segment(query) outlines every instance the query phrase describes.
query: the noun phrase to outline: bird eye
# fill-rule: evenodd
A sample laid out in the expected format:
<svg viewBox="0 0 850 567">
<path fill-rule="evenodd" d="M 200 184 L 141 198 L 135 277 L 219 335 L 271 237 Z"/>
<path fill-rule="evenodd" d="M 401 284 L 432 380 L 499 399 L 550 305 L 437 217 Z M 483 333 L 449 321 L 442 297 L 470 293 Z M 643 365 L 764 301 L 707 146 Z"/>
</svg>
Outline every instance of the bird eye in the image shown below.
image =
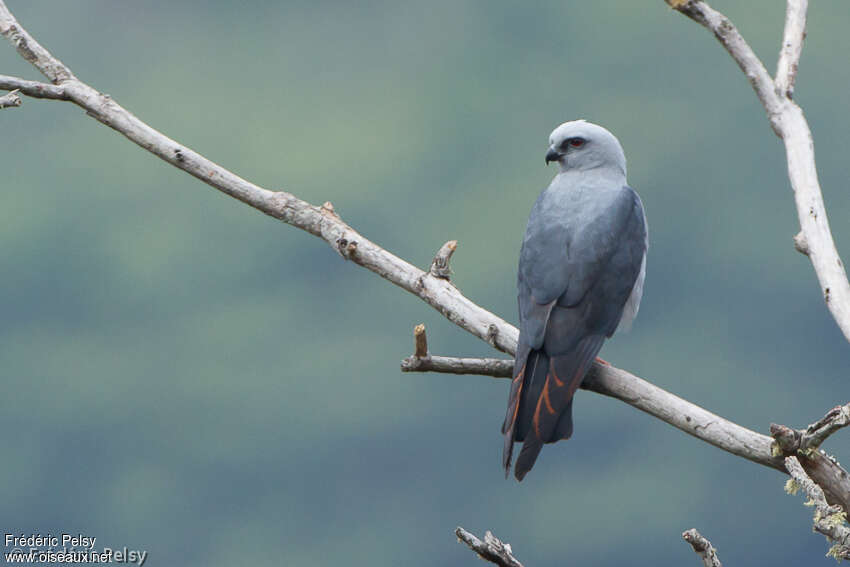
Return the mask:
<svg viewBox="0 0 850 567">
<path fill-rule="evenodd" d="M 585 142 L 586 141 L 580 138 L 572 138 L 568 140 L 569 145 L 574 148 L 578 148 L 583 146 Z"/>
</svg>

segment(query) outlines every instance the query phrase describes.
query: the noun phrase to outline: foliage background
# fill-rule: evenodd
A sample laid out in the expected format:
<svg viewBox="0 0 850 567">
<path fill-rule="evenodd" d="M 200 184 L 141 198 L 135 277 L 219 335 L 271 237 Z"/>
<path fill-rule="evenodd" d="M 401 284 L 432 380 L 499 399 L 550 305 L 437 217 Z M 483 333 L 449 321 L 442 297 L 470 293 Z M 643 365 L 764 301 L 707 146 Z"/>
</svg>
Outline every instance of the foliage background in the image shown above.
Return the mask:
<svg viewBox="0 0 850 567">
<path fill-rule="evenodd" d="M 696 526 L 714 542 L 729 565 L 832 565 L 800 498 L 784 495 L 781 475 L 726 455 L 618 402 L 580 392 L 573 440 L 549 448 L 523 484 L 505 481 L 498 466 L 507 383 L 487 378 L 400 374 L 397 362 L 412 350 L 411 326 L 425 321 L 434 353 L 487 354 L 491 351 L 394 286 L 342 261 L 324 243 L 232 201 L 149 155 L 68 104 L 27 100 L 21 109 L 3 111 L 0 207 L 0 444 L 0 523 L 8 532 L 78 532 L 98 537 L 98 546 L 147 549 L 150 565 L 474 565 L 478 561 L 451 536 L 455 525 L 504 537 L 527 566 L 696 564 L 680 532 Z M 603 357 L 743 425 L 765 432 L 771 420 L 800 427 L 846 399 L 849 350 L 823 305 L 811 266 L 791 245 L 797 223 L 781 147 L 744 77 L 710 35 L 656 0 L 641 2 L 370 2 L 9 1 L 20 21 L 82 79 L 110 94 L 148 123 L 263 187 L 287 189 L 316 204 L 330 199 L 345 220 L 388 249 L 424 267 L 444 240 L 456 237 L 455 280 L 470 298 L 515 322 L 515 264 L 527 211 L 554 171 L 542 165 L 548 132 L 563 120 L 582 117 L 604 124 L 620 137 L 649 216 L 651 244 L 645 299 L 633 331 L 607 344 Z M 850 80 L 850 10 L 844 1 L 813 3 L 797 93 L 814 130 L 822 185 L 839 249 L 850 251 L 846 94 Z M 785 16 L 780 3 L 757 0 L 743 4 L 718 1 L 772 69 Z M 8 45 L 0 48 L 1 72 L 39 79 Z M 847 436 L 838 435 L 830 449 L 847 459 Z"/>
</svg>

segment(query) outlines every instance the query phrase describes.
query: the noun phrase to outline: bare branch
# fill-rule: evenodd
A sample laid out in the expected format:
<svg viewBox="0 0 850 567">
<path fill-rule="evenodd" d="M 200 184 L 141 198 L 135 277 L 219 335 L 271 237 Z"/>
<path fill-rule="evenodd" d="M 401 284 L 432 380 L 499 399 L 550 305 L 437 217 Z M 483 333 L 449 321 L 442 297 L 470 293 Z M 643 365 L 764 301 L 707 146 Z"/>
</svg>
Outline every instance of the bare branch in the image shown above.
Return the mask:
<svg viewBox="0 0 850 567">
<path fill-rule="evenodd" d="M 16 89 L 0 97 L 0 109 L 15 107 L 21 106 L 22 100 L 19 95 L 20 89 Z"/>
<path fill-rule="evenodd" d="M 815 449 L 828 435 L 847 425 L 850 418 L 850 404 L 834 408 L 823 418 L 801 431 L 774 424 L 770 428 L 773 439 L 729 421 L 622 370 L 597 360 L 583 382 L 580 388 L 618 399 L 718 448 L 762 465 L 786 472 L 782 456 L 798 455 L 807 472 L 825 491 L 830 502 L 850 511 L 850 476 L 835 459 Z M 402 371 L 485 375 L 505 379 L 512 375 L 513 362 L 505 359 L 443 357 L 430 355 L 424 358 L 410 357 L 402 361 Z"/>
<path fill-rule="evenodd" d="M 807 254 L 813 265 L 819 281 L 824 301 L 846 338 L 850 341 L 850 289 L 843 263 L 834 244 L 816 170 L 813 141 L 810 129 L 801 109 L 793 102 L 787 101 L 787 111 L 782 114 L 782 136 L 785 143 L 789 177 L 794 191 L 796 207 Z"/>
<path fill-rule="evenodd" d="M 504 352 L 514 355 L 518 333 L 515 327 L 466 298 L 449 281 L 419 269 L 368 240 L 342 221 L 329 202 L 319 208 L 283 191 L 269 191 L 245 180 L 148 126 L 110 98 L 75 78 L 69 70 L 33 40 L 17 23 L 0 0 L 0 33 L 11 39 L 27 57 L 49 78 L 63 84 L 56 86 L 26 81 L 12 77 L 0 77 L 1 84 L 35 97 L 69 100 L 86 110 L 89 115 L 119 132 L 143 148 L 219 190 L 271 216 L 323 239 L 344 258 L 364 267 L 422 299 L 454 323 Z M 770 453 L 771 439 L 730 422 L 669 393 L 625 371 L 596 363 L 584 382 L 586 388 L 624 401 L 726 451 L 761 464 L 784 471 L 783 462 Z"/>
<path fill-rule="evenodd" d="M 785 472 L 781 457 L 774 455 L 771 448 L 773 441 L 770 437 L 755 432 L 723 418 L 648 382 L 628 372 L 596 360 L 580 388 L 620 400 L 693 436 L 725 451 L 763 465 Z M 513 362 L 503 359 L 442 357 L 429 355 L 425 358 L 409 357 L 402 361 L 402 370 L 406 372 L 425 372 L 430 371 L 457 374 L 477 374 L 503 378 L 511 376 Z"/>
<path fill-rule="evenodd" d="M 817 449 L 827 438 L 838 430 L 850 424 L 850 404 L 833 407 L 825 416 L 810 425 L 804 430 L 794 430 L 783 425 L 771 424 L 771 434 L 777 442 L 780 448 L 788 455 L 798 451 L 804 453 Z"/>
<path fill-rule="evenodd" d="M 670 6 L 711 31 L 735 61 L 747 77 L 761 102 L 767 111 L 770 122 L 777 135 L 781 135 L 777 116 L 782 112 L 781 102 L 775 91 L 773 80 L 760 60 L 738 31 L 731 21 L 723 14 L 700 0 L 665 0 Z"/>
<path fill-rule="evenodd" d="M 827 437 L 839 429 L 850 424 L 850 404 L 833 408 L 822 418 L 809 426 L 804 430 L 796 430 L 783 425 L 771 424 L 770 431 L 775 441 L 774 454 L 785 456 L 796 456 L 810 477 L 823 489 L 830 504 L 839 506 L 845 511 L 850 511 L 850 474 L 833 458 L 817 448 Z"/>
<path fill-rule="evenodd" d="M 786 90 L 783 96 L 761 62 L 728 18 L 701 0 L 665 0 L 670 6 L 712 31 L 746 75 L 766 111 L 771 127 L 784 141 L 789 177 L 794 194 L 802 236 L 797 238 L 796 248 L 808 255 L 818 278 L 825 303 L 846 338 L 850 342 L 850 284 L 832 237 L 816 170 L 813 139 L 802 109 L 789 98 L 788 89 L 792 89 L 805 29 L 806 0 L 790 0 L 783 45 L 791 44 L 786 55 L 780 54 L 779 85 Z"/>
<path fill-rule="evenodd" d="M 456 374 L 468 374 L 489 376 L 503 378 L 509 378 L 512 373 L 514 361 L 510 359 L 480 358 L 466 358 L 435 356 L 419 357 L 415 355 L 404 359 L 401 363 L 402 372 L 432 372 Z"/>
<path fill-rule="evenodd" d="M 34 66 L 55 85 L 67 80 L 74 80 L 74 76 L 68 68 L 44 48 L 24 29 L 20 25 L 2 1 L 0 0 L 0 34 L 7 38 L 16 48 L 19 54 Z"/>
<path fill-rule="evenodd" d="M 582 388 L 618 399 L 718 448 L 749 460 L 784 472 L 783 462 L 771 453 L 771 438 L 738 425 L 668 392 L 652 384 L 616 367 L 595 362 L 591 370 L 583 381 Z"/>
<path fill-rule="evenodd" d="M 686 531 L 682 534 L 683 539 L 691 545 L 693 549 L 702 559 L 704 567 L 723 567 L 716 554 L 716 550 L 711 544 L 709 540 L 700 534 L 697 530 L 692 528 Z"/>
<path fill-rule="evenodd" d="M 10 76 L 0 75 L 0 90 L 17 90 L 27 96 L 34 98 L 42 98 L 58 100 L 69 100 L 63 87 L 36 81 L 32 81 Z"/>
<path fill-rule="evenodd" d="M 489 531 L 485 532 L 485 537 L 483 542 L 475 536 L 461 527 L 456 527 L 455 534 L 459 540 L 463 542 L 479 555 L 479 557 L 487 561 L 503 567 L 524 567 L 512 554 L 512 550 L 509 544 L 504 544 L 499 540 Z"/>
<path fill-rule="evenodd" d="M 806 32 L 806 25 L 808 0 L 788 0 L 783 38 L 778 61 L 775 83 L 778 94 L 789 99 L 793 97 L 794 86 Z"/>
<path fill-rule="evenodd" d="M 803 433 L 799 448 L 804 451 L 814 448 L 818 448 L 831 434 L 844 427 L 850 425 L 850 403 L 842 406 L 837 406 L 833 408 L 822 418 L 816 422 L 808 426 Z"/>
<path fill-rule="evenodd" d="M 457 248 L 457 240 L 452 240 L 445 243 L 440 249 L 434 258 L 431 265 L 430 272 L 431 275 L 448 280 L 452 272 L 449 264 L 452 256 Z"/>
<path fill-rule="evenodd" d="M 823 489 L 807 475 L 797 457 L 791 456 L 785 459 L 786 466 L 796 485 L 785 485 L 788 491 L 794 493 L 798 488 L 802 488 L 815 507 L 813 522 L 814 530 L 826 536 L 833 545 L 827 554 L 838 559 L 850 559 L 850 528 L 846 526 L 847 513 L 838 506 L 830 506 L 827 502 Z"/>
<path fill-rule="evenodd" d="M 516 345 L 517 331 L 505 321 L 477 305 L 464 296 L 449 282 L 419 269 L 368 240 L 342 221 L 332 208 L 314 206 L 287 192 L 267 190 L 247 181 L 190 149 L 169 138 L 141 121 L 109 97 L 76 79 L 70 71 L 33 40 L 12 17 L 4 3 L 0 0 L 0 32 L 19 46 L 22 38 L 33 63 L 50 78 L 60 77 L 62 93 L 40 88 L 37 96 L 69 100 L 86 110 L 89 115 L 119 132 L 138 145 L 222 192 L 282 221 L 322 238 L 344 258 L 359 264 L 422 299 L 453 322 L 504 352 L 513 353 Z M 13 78 L 5 77 L 6 83 L 13 82 L 25 95 L 28 91 Z"/>
</svg>

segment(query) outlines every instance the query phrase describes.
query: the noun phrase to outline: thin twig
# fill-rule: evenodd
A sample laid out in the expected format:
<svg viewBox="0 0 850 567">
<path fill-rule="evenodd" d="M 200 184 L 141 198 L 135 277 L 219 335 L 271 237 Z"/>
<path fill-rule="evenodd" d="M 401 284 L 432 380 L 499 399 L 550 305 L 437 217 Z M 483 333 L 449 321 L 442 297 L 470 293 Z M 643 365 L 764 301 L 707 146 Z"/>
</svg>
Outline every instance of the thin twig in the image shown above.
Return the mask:
<svg viewBox="0 0 850 567">
<path fill-rule="evenodd" d="M 777 93 L 789 99 L 793 97 L 794 86 L 806 32 L 806 25 L 808 0 L 788 0 L 787 4 L 785 24 L 782 43 L 779 56 L 775 81 Z"/>
<path fill-rule="evenodd" d="M 716 553 L 716 551 L 709 540 L 700 534 L 697 530 L 693 528 L 684 532 L 682 536 L 685 541 L 690 544 L 693 549 L 702 559 L 704 567 L 723 567 Z"/>
<path fill-rule="evenodd" d="M 69 100 L 63 87 L 42 82 L 27 80 L 16 77 L 0 75 L 0 90 L 18 90 L 20 93 L 33 98 L 38 98 L 58 100 Z"/>
<path fill-rule="evenodd" d="M 13 107 L 18 107 L 22 105 L 22 100 L 19 94 L 21 89 L 16 89 L 0 97 L 0 109 L 8 108 Z"/>
<path fill-rule="evenodd" d="M 850 283 L 832 237 L 816 169 L 812 135 L 802 110 L 790 97 L 796 75 L 804 35 L 807 4 L 806 0 L 789 0 L 785 31 L 777 76 L 778 82 L 774 82 L 759 59 L 728 18 L 701 0 L 665 0 L 670 6 L 711 31 L 744 72 L 765 109 L 771 126 L 784 143 L 789 177 L 794 194 L 802 238 L 798 238 L 795 247 L 809 257 L 817 276 L 825 303 L 846 339 L 850 342 Z"/>
<path fill-rule="evenodd" d="M 800 450 L 805 451 L 819 447 L 828 437 L 840 429 L 850 425 L 850 403 L 842 406 L 837 406 L 833 408 L 822 418 L 816 422 L 808 426 L 802 433 L 800 444 Z"/>
<path fill-rule="evenodd" d="M 485 534 L 484 542 L 472 534 L 461 527 L 456 527 L 455 534 L 459 540 L 463 542 L 479 555 L 479 557 L 487 561 L 503 567 L 524 567 L 512 554 L 512 550 L 509 544 L 504 543 L 499 540 L 488 530 Z"/>
<path fill-rule="evenodd" d="M 805 454 L 816 449 L 831 435 L 840 429 L 850 425 L 850 403 L 842 406 L 837 406 L 833 408 L 817 421 L 811 424 L 804 430 L 796 430 L 783 425 L 771 424 L 770 430 L 780 449 L 788 456 L 797 452 Z"/>
<path fill-rule="evenodd" d="M 415 354 L 402 360 L 400 369 L 404 372 L 434 372 L 456 374 L 482 375 L 503 378 L 511 377 L 514 363 L 513 359 L 477 358 L 467 358 L 436 356 L 430 355 L 426 357 L 420 357 Z"/>
<path fill-rule="evenodd" d="M 850 559 L 850 528 L 846 525 L 847 513 L 838 506 L 830 506 L 827 501 L 822 488 L 809 477 L 796 456 L 790 456 L 785 459 L 786 466 L 795 484 L 786 484 L 786 490 L 792 493 L 796 492 L 798 488 L 802 488 L 815 508 L 813 523 L 813 529 L 827 537 L 833 545 L 827 554 L 837 559 Z"/>
</svg>

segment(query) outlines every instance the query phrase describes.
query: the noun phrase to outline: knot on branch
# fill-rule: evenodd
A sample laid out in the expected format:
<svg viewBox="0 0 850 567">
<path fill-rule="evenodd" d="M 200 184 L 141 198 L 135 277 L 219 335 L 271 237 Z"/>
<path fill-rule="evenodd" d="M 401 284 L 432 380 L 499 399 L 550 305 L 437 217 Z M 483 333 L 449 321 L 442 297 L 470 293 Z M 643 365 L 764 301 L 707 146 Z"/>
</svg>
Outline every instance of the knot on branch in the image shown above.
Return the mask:
<svg viewBox="0 0 850 567">
<path fill-rule="evenodd" d="M 498 327 L 494 324 L 490 324 L 487 329 L 486 340 L 492 347 L 497 348 L 497 340 L 499 336 L 499 331 Z"/>
<path fill-rule="evenodd" d="M 450 240 L 441 247 L 435 256 L 431 264 L 430 271 L 431 275 L 438 278 L 449 280 L 452 273 L 450 266 L 450 261 L 453 254 L 457 248 L 457 240 Z"/>
<path fill-rule="evenodd" d="M 330 201 L 326 201 L 321 205 L 320 209 L 323 213 L 327 213 L 337 218 L 340 218 L 338 214 L 336 213 L 333 205 Z"/>
<path fill-rule="evenodd" d="M 356 240 L 349 240 L 344 236 L 336 240 L 337 250 L 344 259 L 350 260 L 354 258 L 356 254 L 358 244 Z"/>
<path fill-rule="evenodd" d="M 800 231 L 793 237 L 794 245 L 795 249 L 802 254 L 808 256 L 810 252 L 809 245 L 804 233 Z"/>
<path fill-rule="evenodd" d="M 775 456 L 786 456 L 795 454 L 799 449 L 802 436 L 801 432 L 780 424 L 770 424 L 770 433 L 774 440 L 772 451 Z"/>
</svg>

